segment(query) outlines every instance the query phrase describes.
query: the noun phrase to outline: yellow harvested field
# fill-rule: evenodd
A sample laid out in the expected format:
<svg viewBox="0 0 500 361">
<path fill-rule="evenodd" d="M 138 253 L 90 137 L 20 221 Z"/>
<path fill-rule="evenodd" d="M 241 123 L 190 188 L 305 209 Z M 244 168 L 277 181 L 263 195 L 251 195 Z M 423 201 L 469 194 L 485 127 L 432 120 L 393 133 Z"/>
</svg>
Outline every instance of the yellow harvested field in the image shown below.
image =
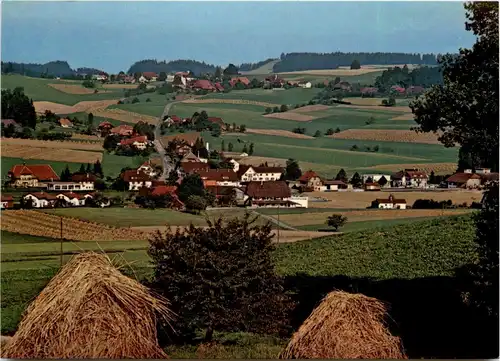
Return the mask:
<svg viewBox="0 0 500 361">
<path fill-rule="evenodd" d="M 410 209 L 406 210 L 362 210 L 356 211 L 334 212 L 337 214 L 341 214 L 347 217 L 349 222 L 354 222 L 376 220 L 383 220 L 403 218 L 432 217 L 463 214 L 472 211 L 467 209 L 446 210 L 434 209 L 427 210 L 425 209 Z M 287 214 L 280 216 L 280 220 L 292 226 L 299 226 L 320 224 L 326 222 L 326 220 L 333 212 L 321 212 L 319 213 Z"/>
<path fill-rule="evenodd" d="M 371 106 L 377 106 L 381 104 L 382 100 L 381 98 L 366 98 L 355 97 L 351 98 L 347 98 L 341 99 L 346 102 L 350 102 L 352 105 Z"/>
<path fill-rule="evenodd" d="M 264 115 L 264 117 L 269 118 L 282 119 L 286 120 L 290 120 L 304 122 L 308 122 L 313 120 L 317 118 L 309 115 L 291 112 L 284 112 L 282 113 L 275 113 Z"/>
<path fill-rule="evenodd" d="M 360 75 L 375 72 L 379 72 L 383 69 L 379 68 L 364 68 L 359 69 L 335 69 L 313 70 L 308 70 L 291 72 L 287 72 L 279 73 L 279 75 L 291 75 L 304 74 L 308 75 L 341 76 L 347 76 Z"/>
<path fill-rule="evenodd" d="M 61 148 L 33 147 L 29 147 L 21 145 L 3 144 L 1 146 L 2 157 L 10 157 L 28 159 L 35 159 L 51 161 L 62 161 L 70 163 L 95 163 L 97 160 L 102 161 L 103 154 L 99 152 L 86 151 Z"/>
<path fill-rule="evenodd" d="M 414 118 L 414 114 L 412 113 L 406 113 L 392 118 L 389 120 L 413 120 Z"/>
<path fill-rule="evenodd" d="M 98 223 L 85 221 L 74 218 L 67 217 L 63 217 L 62 228 L 64 238 L 77 241 L 116 241 L 121 240 L 125 241 L 138 240 L 147 240 L 149 234 L 128 228 L 118 228 Z M 60 233 L 61 217 L 56 215 L 49 214 L 32 210 L 12 210 L 2 214 L 1 229 L 6 231 L 37 236 L 60 238 Z"/>
<path fill-rule="evenodd" d="M 112 108 L 114 109 L 108 109 L 105 107 L 100 108 L 95 108 L 91 110 L 94 116 L 98 116 L 117 120 L 128 123 L 137 123 L 141 121 L 152 124 L 157 124 L 159 119 L 151 116 L 130 112 L 120 109 Z"/>
<path fill-rule="evenodd" d="M 259 129 L 247 128 L 246 132 L 249 133 L 266 135 L 279 136 L 292 138 L 301 139 L 314 139 L 314 137 L 308 135 L 302 134 L 298 134 L 290 131 L 284 130 L 261 129 Z"/>
<path fill-rule="evenodd" d="M 311 197 L 323 198 L 326 202 L 315 202 L 309 201 L 309 208 L 359 208 L 363 209 L 371 205 L 372 201 L 378 198 L 383 199 L 387 199 L 391 193 L 382 191 L 378 192 L 359 192 L 348 191 L 344 192 L 311 192 L 304 195 Z M 405 199 L 408 205 L 413 205 L 414 201 L 418 199 L 432 199 L 436 201 L 450 200 L 454 203 L 460 204 L 465 203 L 469 204 L 480 201 L 482 197 L 482 191 L 466 190 L 435 190 L 433 191 L 401 191 L 393 192 L 394 197 L 398 199 Z"/>
<path fill-rule="evenodd" d="M 94 94 L 96 89 L 86 88 L 80 85 L 68 84 L 47 84 L 50 86 L 55 89 L 65 93 L 72 94 L 82 95 L 87 94 Z M 108 93 L 110 92 L 99 90 L 98 89 L 98 93 Z"/>
<path fill-rule="evenodd" d="M 183 103 L 202 104 L 243 104 L 255 105 L 265 107 L 273 107 L 280 106 L 280 104 L 276 104 L 264 102 L 255 101 L 240 99 L 189 99 L 182 101 Z"/>
<path fill-rule="evenodd" d="M 420 164 L 412 163 L 406 164 L 383 164 L 375 166 L 369 167 L 364 168 L 367 169 L 387 169 L 385 170 L 396 172 L 402 169 L 409 169 L 416 168 L 424 171 L 429 174 L 432 170 L 437 174 L 450 174 L 455 172 L 457 168 L 457 163 L 424 163 Z"/>
<path fill-rule="evenodd" d="M 119 99 L 111 99 L 111 100 L 89 101 L 83 101 L 76 104 L 74 106 L 77 112 L 92 112 L 96 109 L 101 109 L 118 103 Z"/>
<path fill-rule="evenodd" d="M 101 145 L 97 143 L 93 142 L 89 142 L 63 141 L 50 141 L 30 139 L 12 138 L 1 138 L 1 142 L 2 150 L 3 151 L 4 146 L 20 146 L 28 148 L 31 147 L 48 148 L 69 149 L 73 149 L 93 151 L 104 151 Z"/>
<path fill-rule="evenodd" d="M 138 87 L 138 85 L 136 84 L 103 84 L 103 88 L 110 89 L 134 89 Z"/>
<path fill-rule="evenodd" d="M 68 114 L 78 112 L 93 112 L 94 109 L 105 108 L 110 105 L 117 104 L 118 100 L 114 99 L 115 100 L 89 101 L 83 101 L 71 106 L 66 105 L 52 102 L 44 101 L 39 101 L 33 102 L 35 109 L 37 113 L 43 113 L 47 110 L 57 114 Z"/>
<path fill-rule="evenodd" d="M 296 113 L 320 111 L 327 110 L 331 107 L 324 105 L 318 104 L 316 105 L 309 105 L 295 109 L 292 109 L 288 111 L 291 112 L 296 112 Z"/>
<path fill-rule="evenodd" d="M 384 130 L 372 129 L 349 129 L 329 136 L 327 137 L 338 139 L 368 140 L 378 141 L 399 142 L 414 143 L 437 144 L 443 144 L 437 140 L 438 135 L 431 133 L 419 133 L 409 130 L 398 130 L 388 129 Z"/>
<path fill-rule="evenodd" d="M 341 104 L 337 107 L 342 108 L 361 109 L 387 111 L 394 112 L 398 112 L 411 113 L 411 109 L 407 106 L 396 106 L 388 107 L 373 105 L 351 105 Z"/>
</svg>

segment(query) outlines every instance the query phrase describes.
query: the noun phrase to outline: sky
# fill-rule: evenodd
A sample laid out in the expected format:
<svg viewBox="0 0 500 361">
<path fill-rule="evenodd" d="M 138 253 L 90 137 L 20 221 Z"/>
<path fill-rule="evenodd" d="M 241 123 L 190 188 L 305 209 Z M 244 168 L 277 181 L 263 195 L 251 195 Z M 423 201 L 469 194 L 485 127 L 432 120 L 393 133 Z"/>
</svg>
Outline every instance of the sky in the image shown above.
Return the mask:
<svg viewBox="0 0 500 361">
<path fill-rule="evenodd" d="M 472 33 L 464 31 L 465 14 L 462 2 L 414 2 L 410 1 L 392 2 L 291 2 L 285 1 L 249 2 L 204 2 L 89 1 L 85 2 L 41 1 L 36 2 L 4 0 L 1 5 L 1 57 L 3 61 L 42 63 L 55 60 L 66 60 L 72 68 L 93 67 L 109 72 L 126 71 L 135 61 L 147 59 L 168 60 L 191 59 L 222 66 L 232 63 L 255 62 L 269 58 L 278 58 L 282 52 L 371 52 L 456 53 L 460 47 L 470 47 L 475 39 Z"/>
</svg>

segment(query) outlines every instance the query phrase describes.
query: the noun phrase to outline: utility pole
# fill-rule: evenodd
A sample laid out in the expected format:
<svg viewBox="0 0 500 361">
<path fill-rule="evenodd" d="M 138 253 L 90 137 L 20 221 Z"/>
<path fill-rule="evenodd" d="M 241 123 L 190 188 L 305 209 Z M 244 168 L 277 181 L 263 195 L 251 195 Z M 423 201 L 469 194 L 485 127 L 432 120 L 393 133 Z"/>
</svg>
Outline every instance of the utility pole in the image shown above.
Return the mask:
<svg viewBox="0 0 500 361">
<path fill-rule="evenodd" d="M 60 217 L 60 265 L 62 269 L 63 263 L 63 217 Z"/>
</svg>

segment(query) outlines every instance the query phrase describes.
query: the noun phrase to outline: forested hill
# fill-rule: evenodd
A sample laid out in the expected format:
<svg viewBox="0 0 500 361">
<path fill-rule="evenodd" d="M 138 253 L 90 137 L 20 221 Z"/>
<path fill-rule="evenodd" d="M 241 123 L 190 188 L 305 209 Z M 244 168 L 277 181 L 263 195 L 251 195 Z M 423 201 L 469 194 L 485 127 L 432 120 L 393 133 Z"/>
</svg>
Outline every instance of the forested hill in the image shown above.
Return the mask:
<svg viewBox="0 0 500 361">
<path fill-rule="evenodd" d="M 295 53 L 281 54 L 281 61 L 275 64 L 273 68 L 273 72 L 283 72 L 307 70 L 333 69 L 342 66 L 350 66 L 355 59 L 360 62 L 361 66 L 366 65 L 388 65 L 409 64 L 436 65 L 438 55 L 432 54 L 393 53 L 346 53 L 336 52 L 334 53 Z"/>
<path fill-rule="evenodd" d="M 207 73 L 215 73 L 216 66 L 193 60 L 177 60 L 166 62 L 167 61 L 147 60 L 143 60 L 135 63 L 130 67 L 127 73 L 131 74 L 139 72 L 154 72 L 158 73 L 163 72 L 168 73 L 182 71 L 190 71 L 196 75 Z"/>
<path fill-rule="evenodd" d="M 62 77 L 73 76 L 79 73 L 93 74 L 101 71 L 93 68 L 81 68 L 73 70 L 66 61 L 52 61 L 45 64 L 25 63 L 5 62 L 1 62 L 1 71 L 3 74 L 14 73 L 33 77 L 54 76 L 58 76 Z"/>
<path fill-rule="evenodd" d="M 268 59 L 254 63 L 243 63 L 237 68 L 241 71 L 251 71 L 257 69 L 266 64 L 272 61 L 274 61 L 277 59 L 273 58 L 268 58 Z"/>
<path fill-rule="evenodd" d="M 394 85 L 398 85 L 406 88 L 410 86 L 421 86 L 425 88 L 438 84 L 443 84 L 443 78 L 441 68 L 437 66 L 431 67 L 423 66 L 409 71 L 408 66 L 401 67 L 395 67 L 384 71 L 381 75 L 376 78 L 375 85 L 380 91 L 384 92 Z"/>
</svg>

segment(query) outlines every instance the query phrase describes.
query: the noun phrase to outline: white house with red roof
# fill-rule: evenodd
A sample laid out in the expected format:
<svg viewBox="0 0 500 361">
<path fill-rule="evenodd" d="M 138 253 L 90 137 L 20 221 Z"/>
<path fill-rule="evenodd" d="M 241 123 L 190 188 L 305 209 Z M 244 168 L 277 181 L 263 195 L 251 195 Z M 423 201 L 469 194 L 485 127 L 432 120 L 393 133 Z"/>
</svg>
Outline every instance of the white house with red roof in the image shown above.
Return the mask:
<svg viewBox="0 0 500 361">
<path fill-rule="evenodd" d="M 141 76 L 140 76 L 138 80 L 140 83 L 153 82 L 157 81 L 158 75 L 157 73 L 153 72 L 143 72 Z"/>
<path fill-rule="evenodd" d="M 213 85 L 211 81 L 202 79 L 201 79 L 193 82 L 190 87 L 193 89 L 198 90 L 216 91 L 217 90 L 215 86 Z"/>
<path fill-rule="evenodd" d="M 129 146 L 134 147 L 137 149 L 143 150 L 147 148 L 148 142 L 147 136 L 137 136 L 132 138 L 122 139 L 120 142 L 120 146 Z"/>
<path fill-rule="evenodd" d="M 57 199 L 55 195 L 48 193 L 41 191 L 43 192 L 39 192 L 29 193 L 23 196 L 23 198 L 24 202 L 28 202 L 30 201 L 33 208 L 43 208 L 52 207 Z"/>
<path fill-rule="evenodd" d="M 131 136 L 133 133 L 133 127 L 129 125 L 121 124 L 123 125 L 120 125 L 111 129 L 110 128 L 110 133 L 113 134 L 123 136 Z"/>
<path fill-rule="evenodd" d="M 417 188 L 427 188 L 427 184 L 428 178 L 427 174 L 423 171 L 415 169 L 405 169 L 392 175 L 391 176 L 391 185 L 394 187 Z"/>
<path fill-rule="evenodd" d="M 35 165 L 30 165 L 22 164 L 20 165 L 14 165 L 8 173 L 9 182 L 10 186 L 15 187 L 22 187 L 26 188 L 31 187 L 47 187 L 47 182 L 58 181 L 59 177 L 55 172 L 51 166 L 47 164 Z"/>
<path fill-rule="evenodd" d="M 241 182 L 260 181 L 276 181 L 280 179 L 283 173 L 284 169 L 283 167 L 276 167 L 256 166 L 240 165 L 237 173 L 241 181 Z"/>
<path fill-rule="evenodd" d="M 143 187 L 151 188 L 152 184 L 152 179 L 149 175 L 142 171 L 138 169 L 134 169 L 132 170 L 127 170 L 121 174 L 122 178 L 128 185 L 129 190 L 134 191 L 138 190 Z"/>
<path fill-rule="evenodd" d="M 56 195 L 57 200 L 58 199 L 62 199 L 72 206 L 85 206 L 86 201 L 90 198 L 93 198 L 91 194 L 80 194 L 72 192 L 66 192 L 64 193 L 60 193 Z"/>
</svg>

